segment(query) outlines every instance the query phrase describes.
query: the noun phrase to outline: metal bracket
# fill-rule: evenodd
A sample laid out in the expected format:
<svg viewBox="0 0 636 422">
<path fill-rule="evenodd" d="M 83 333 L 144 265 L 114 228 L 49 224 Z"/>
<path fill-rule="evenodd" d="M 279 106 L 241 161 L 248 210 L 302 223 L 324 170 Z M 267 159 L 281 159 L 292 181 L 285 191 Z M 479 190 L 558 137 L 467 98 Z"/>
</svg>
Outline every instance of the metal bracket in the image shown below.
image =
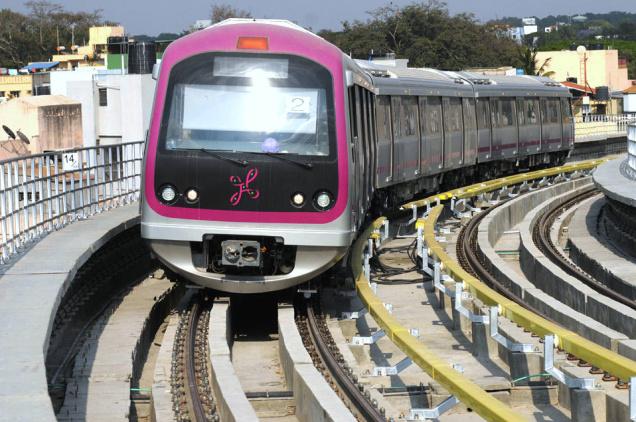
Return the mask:
<svg viewBox="0 0 636 422">
<path fill-rule="evenodd" d="M 452 277 L 441 273 L 441 268 L 440 263 L 436 258 L 434 261 L 433 279 L 434 283 L 434 287 L 439 290 L 447 296 L 452 297 L 452 293 L 442 283 L 442 281 L 453 281 Z"/>
<path fill-rule="evenodd" d="M 570 377 L 554 366 L 554 335 L 546 335 L 544 338 L 544 370 L 560 382 L 566 385 L 567 387 L 587 390 L 596 389 L 596 383 L 594 378 L 576 378 Z"/>
<path fill-rule="evenodd" d="M 435 419 L 439 418 L 442 414 L 454 407 L 460 401 L 454 396 L 450 396 L 442 402 L 437 406 L 433 408 L 429 409 L 424 409 L 420 408 L 416 409 L 411 409 L 409 414 L 408 421 L 414 421 L 430 419 Z"/>
<path fill-rule="evenodd" d="M 412 364 L 412 360 L 408 357 L 406 357 L 395 365 L 393 366 L 386 366 L 374 367 L 372 376 L 376 377 L 379 376 L 385 376 L 398 375 L 402 371 Z"/>
<path fill-rule="evenodd" d="M 341 318 L 344 319 L 358 319 L 360 318 L 368 312 L 367 308 L 364 308 L 359 311 L 343 312 L 341 314 Z"/>
<path fill-rule="evenodd" d="M 412 215 L 411 219 L 407 222 L 407 225 L 409 225 L 417 221 L 417 213 L 418 209 L 417 205 L 414 205 L 411 207 L 412 211 Z"/>
<path fill-rule="evenodd" d="M 521 343 L 517 343 L 510 340 L 502 335 L 498 333 L 498 306 L 494 306 L 489 308 L 490 324 L 490 336 L 496 341 L 507 349 L 513 352 L 529 353 L 535 351 L 535 347 L 531 344 Z"/>
<path fill-rule="evenodd" d="M 489 324 L 489 316 L 476 314 L 472 312 L 468 309 L 464 307 L 462 303 L 463 287 L 463 282 L 456 282 L 454 295 L 455 301 L 455 309 L 462 315 L 470 320 L 471 322 L 476 323 Z"/>
<path fill-rule="evenodd" d="M 629 396 L 629 406 L 630 420 L 632 421 L 636 421 L 636 377 L 631 377 L 630 379 Z"/>
<path fill-rule="evenodd" d="M 385 336 L 384 330 L 378 330 L 370 336 L 353 336 L 351 340 L 351 345 L 361 346 L 365 345 L 369 345 L 373 344 L 381 338 Z"/>
</svg>

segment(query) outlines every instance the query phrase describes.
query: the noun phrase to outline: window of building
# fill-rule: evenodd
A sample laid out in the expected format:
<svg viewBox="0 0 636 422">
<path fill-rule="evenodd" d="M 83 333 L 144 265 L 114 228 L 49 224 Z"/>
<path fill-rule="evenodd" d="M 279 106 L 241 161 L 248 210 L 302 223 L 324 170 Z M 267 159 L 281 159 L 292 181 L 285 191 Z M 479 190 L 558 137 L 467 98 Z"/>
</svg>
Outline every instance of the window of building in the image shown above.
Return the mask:
<svg viewBox="0 0 636 422">
<path fill-rule="evenodd" d="M 105 88 L 99 88 L 98 93 L 99 91 L 99 105 L 103 107 L 105 107 L 108 105 L 107 96 L 107 89 Z"/>
<path fill-rule="evenodd" d="M 11 97 L 15 98 L 19 98 L 20 96 L 20 91 L 10 91 L 10 93 Z"/>
</svg>

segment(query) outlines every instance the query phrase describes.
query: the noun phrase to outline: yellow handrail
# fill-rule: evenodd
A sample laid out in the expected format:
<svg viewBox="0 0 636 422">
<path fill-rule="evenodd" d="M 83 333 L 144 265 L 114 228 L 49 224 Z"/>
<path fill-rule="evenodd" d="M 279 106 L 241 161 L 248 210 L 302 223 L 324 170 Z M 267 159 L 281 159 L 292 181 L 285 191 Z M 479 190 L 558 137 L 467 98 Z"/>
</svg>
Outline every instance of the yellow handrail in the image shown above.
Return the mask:
<svg viewBox="0 0 636 422">
<path fill-rule="evenodd" d="M 447 362 L 437 356 L 411 335 L 408 329 L 401 325 L 385 308 L 381 301 L 375 296 L 363 271 L 360 260 L 354 259 L 352 264 L 358 295 L 368 308 L 369 312 L 391 340 L 409 357 L 428 374 L 462 402 L 487 420 L 504 422 L 519 421 L 526 421 L 520 415 L 485 391 L 476 384 L 459 373 Z M 381 226 L 386 218 L 381 217 L 368 227 L 353 245 L 352 253 L 354 257 L 361 257 L 367 240 L 371 236 L 373 231 Z"/>
<path fill-rule="evenodd" d="M 433 195 L 426 198 L 406 203 L 401 206 L 402 209 L 409 209 L 415 207 L 422 207 L 427 205 L 441 202 L 453 198 L 459 199 L 472 197 L 504 187 L 519 184 L 527 181 L 554 176 L 559 174 L 592 169 L 606 161 L 603 159 L 590 160 L 574 164 L 570 164 L 531 172 L 523 173 L 479 183 Z"/>
</svg>

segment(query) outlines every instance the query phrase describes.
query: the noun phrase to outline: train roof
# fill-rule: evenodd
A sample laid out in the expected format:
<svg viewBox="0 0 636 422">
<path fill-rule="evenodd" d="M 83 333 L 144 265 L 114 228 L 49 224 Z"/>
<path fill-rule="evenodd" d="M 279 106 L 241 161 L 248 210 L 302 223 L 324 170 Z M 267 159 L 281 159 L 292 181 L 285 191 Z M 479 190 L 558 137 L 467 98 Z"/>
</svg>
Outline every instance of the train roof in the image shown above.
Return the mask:
<svg viewBox="0 0 636 422">
<path fill-rule="evenodd" d="M 375 93 L 379 95 L 432 95 L 455 96 L 473 96 L 473 91 L 472 86 L 465 80 L 435 69 L 427 68 L 402 68 L 377 64 L 368 61 L 356 60 L 356 64 L 371 77 Z"/>
<path fill-rule="evenodd" d="M 559 83 L 546 77 L 522 75 L 514 76 L 490 75 L 483 75 L 478 73 L 462 71 L 444 71 L 428 68 L 403 68 L 383 65 L 361 60 L 355 60 L 356 64 L 371 77 L 375 92 L 379 95 L 422 95 L 481 96 L 569 96 L 569 90 Z"/>
</svg>

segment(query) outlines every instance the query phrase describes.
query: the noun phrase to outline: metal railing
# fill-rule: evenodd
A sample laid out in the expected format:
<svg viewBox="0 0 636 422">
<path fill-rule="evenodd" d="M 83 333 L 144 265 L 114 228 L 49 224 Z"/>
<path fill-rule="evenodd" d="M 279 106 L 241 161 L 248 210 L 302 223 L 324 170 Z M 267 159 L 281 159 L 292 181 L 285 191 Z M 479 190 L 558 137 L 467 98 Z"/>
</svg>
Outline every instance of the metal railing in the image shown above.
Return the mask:
<svg viewBox="0 0 636 422">
<path fill-rule="evenodd" d="M 106 210 L 130 203 L 139 199 L 144 142 L 128 143 L 50 152 L 0 161 L 0 263 L 6 263 L 12 255 L 17 253 L 33 241 L 74 221 L 84 219 Z"/>
<path fill-rule="evenodd" d="M 587 114 L 589 115 L 580 116 L 575 118 L 575 137 L 576 141 L 595 140 L 611 137 L 626 136 L 629 124 L 636 122 L 636 114 L 599 115 Z"/>
<path fill-rule="evenodd" d="M 629 125 L 628 129 L 627 142 L 627 171 L 629 175 L 632 179 L 636 179 L 636 123 Z"/>
</svg>

